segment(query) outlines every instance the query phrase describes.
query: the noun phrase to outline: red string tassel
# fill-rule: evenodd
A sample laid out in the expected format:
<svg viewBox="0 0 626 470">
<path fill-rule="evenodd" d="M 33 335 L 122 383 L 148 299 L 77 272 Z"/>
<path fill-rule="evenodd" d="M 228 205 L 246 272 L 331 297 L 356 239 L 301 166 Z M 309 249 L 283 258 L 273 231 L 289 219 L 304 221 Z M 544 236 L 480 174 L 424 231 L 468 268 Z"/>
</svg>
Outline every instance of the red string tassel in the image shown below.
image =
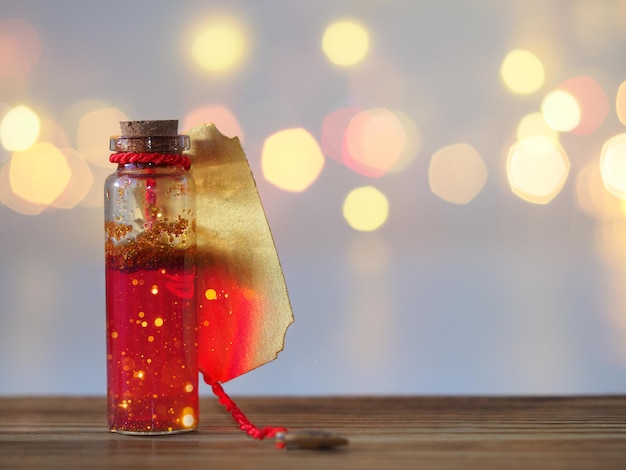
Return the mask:
<svg viewBox="0 0 626 470">
<path fill-rule="evenodd" d="M 268 426 L 260 428 L 251 423 L 244 413 L 240 409 L 232 399 L 226 393 L 220 383 L 216 382 L 211 382 L 205 375 L 205 382 L 211 386 L 214 394 L 218 397 L 219 401 L 233 417 L 234 421 L 238 424 L 240 429 L 247 433 L 251 438 L 262 440 L 266 438 L 272 438 L 281 433 L 286 433 L 287 429 L 283 427 Z M 284 448 L 286 443 L 278 442 L 275 444 L 279 448 Z"/>
</svg>

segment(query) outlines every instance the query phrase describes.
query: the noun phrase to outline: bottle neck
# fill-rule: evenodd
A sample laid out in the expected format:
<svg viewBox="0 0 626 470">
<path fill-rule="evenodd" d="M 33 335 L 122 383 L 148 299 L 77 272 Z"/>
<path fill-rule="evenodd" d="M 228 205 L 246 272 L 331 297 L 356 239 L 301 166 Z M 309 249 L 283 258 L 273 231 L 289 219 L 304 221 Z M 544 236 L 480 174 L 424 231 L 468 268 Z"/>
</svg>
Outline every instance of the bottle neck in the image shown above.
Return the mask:
<svg viewBox="0 0 626 470">
<path fill-rule="evenodd" d="M 110 150 L 117 152 L 152 153 L 177 154 L 182 154 L 183 151 L 190 148 L 190 138 L 186 135 L 175 135 L 173 136 L 142 136 L 138 137 L 118 136 L 114 136 L 110 138 Z"/>
<path fill-rule="evenodd" d="M 187 168 L 182 165 L 161 164 L 149 163 L 118 163 L 117 170 L 117 174 L 136 174 L 140 173 L 144 174 L 159 175 L 180 174 L 186 172 Z"/>
</svg>

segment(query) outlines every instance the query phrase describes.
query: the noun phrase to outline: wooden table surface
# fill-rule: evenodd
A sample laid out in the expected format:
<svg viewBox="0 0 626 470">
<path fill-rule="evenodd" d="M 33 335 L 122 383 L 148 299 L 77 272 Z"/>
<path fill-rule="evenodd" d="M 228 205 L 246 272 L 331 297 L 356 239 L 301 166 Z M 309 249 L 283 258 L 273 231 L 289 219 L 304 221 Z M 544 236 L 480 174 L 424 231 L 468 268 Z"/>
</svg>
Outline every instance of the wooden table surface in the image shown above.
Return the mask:
<svg viewBox="0 0 626 470">
<path fill-rule="evenodd" d="M 350 439 L 348 446 L 332 450 L 278 450 L 272 442 L 252 440 L 235 427 L 230 417 L 214 398 L 202 398 L 200 426 L 198 432 L 160 437 L 128 437 L 107 432 L 104 398 L 50 397 L 0 397 L 0 468 L 147 468 L 190 469 L 199 468 L 248 469 L 394 469 L 411 468 L 438 469 L 442 468 L 511 469 L 626 469 L 626 396 L 609 397 L 527 398 L 427 397 L 239 398 L 238 405 L 256 425 L 279 425 L 294 429 L 321 429 L 338 433 Z"/>
</svg>

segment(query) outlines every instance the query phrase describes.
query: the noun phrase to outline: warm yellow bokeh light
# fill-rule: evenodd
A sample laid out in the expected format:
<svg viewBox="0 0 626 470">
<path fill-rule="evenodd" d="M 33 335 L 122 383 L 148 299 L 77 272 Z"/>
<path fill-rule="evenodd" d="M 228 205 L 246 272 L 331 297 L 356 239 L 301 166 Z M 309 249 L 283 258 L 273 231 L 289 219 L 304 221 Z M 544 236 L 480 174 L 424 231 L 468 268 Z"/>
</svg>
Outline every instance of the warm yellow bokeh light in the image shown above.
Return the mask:
<svg viewBox="0 0 626 470">
<path fill-rule="evenodd" d="M 566 181 L 570 167 L 570 162 L 565 152 L 558 142 L 546 136 L 535 136 L 517 142 L 510 148 L 507 159 L 507 177 L 512 191 L 521 198 L 529 202 L 539 204 L 546 204 L 559 193 Z"/>
<path fill-rule="evenodd" d="M 421 150 L 423 143 L 422 135 L 420 130 L 413 119 L 407 114 L 401 111 L 394 111 L 394 115 L 400 124 L 400 128 L 402 132 L 398 134 L 401 140 L 405 140 L 401 151 L 397 159 L 389 169 L 389 173 L 398 173 L 403 171 L 411 165 Z M 404 139 L 401 138 L 404 134 Z"/>
<path fill-rule="evenodd" d="M 301 192 L 305 190 L 317 179 L 323 168 L 325 160 L 321 150 L 315 138 L 307 131 L 301 128 L 293 128 L 277 132 L 266 139 L 263 146 L 261 160 L 263 174 L 267 181 L 284 190 L 296 192 Z"/>
<path fill-rule="evenodd" d="M 322 42 L 322 49 L 330 61 L 336 65 L 345 66 L 351 66 L 356 64 L 362 60 L 368 52 L 369 46 L 369 35 L 366 29 L 361 25 L 353 21 L 338 21 L 327 27 L 323 35 Z"/>
<path fill-rule="evenodd" d="M 240 26 L 233 22 L 228 20 L 218 20 L 204 27 L 194 38 L 192 42 L 191 51 L 192 56 L 197 65 L 203 69 L 212 72 L 223 72 L 231 69 L 239 65 L 243 59 L 246 47 L 246 40 L 243 32 Z"/>
<path fill-rule="evenodd" d="M 562 90 L 557 90 L 550 93 L 542 100 L 541 111 L 547 124 L 554 129 L 561 132 L 567 132 L 573 130 L 580 124 L 581 118 L 581 110 L 578 102 L 574 96 L 567 92 Z"/>
<path fill-rule="evenodd" d="M 407 136 L 402 124 L 392 111 L 384 108 L 378 108 L 364 111 L 358 114 L 351 119 L 345 135 L 344 162 L 355 171 L 368 176 L 381 176 L 390 170 L 396 163 L 403 153 L 407 140 Z"/>
<path fill-rule="evenodd" d="M 120 135 L 120 121 L 124 121 L 128 120 L 125 114 L 117 108 L 102 108 L 88 112 L 82 116 L 79 122 L 77 133 L 77 149 L 87 161 L 101 167 L 112 169 L 111 163 L 109 161 L 109 136 Z"/>
<path fill-rule="evenodd" d="M 186 427 L 192 427 L 195 423 L 196 422 L 194 414 L 194 409 L 190 407 L 186 407 L 183 411 L 183 415 L 181 420 L 182 424 Z"/>
<path fill-rule="evenodd" d="M 600 161 L 600 165 L 603 183 L 607 191 L 619 198 L 626 200 L 626 134 L 619 134 L 608 140 L 603 146 Z"/>
<path fill-rule="evenodd" d="M 50 204 L 64 191 L 71 178 L 71 171 L 64 156 L 59 149 L 49 143 L 38 143 L 25 150 L 14 153 L 10 162 L 9 177 L 11 189 L 15 194 L 28 201 L 38 204 Z"/>
<path fill-rule="evenodd" d="M 616 109 L 617 115 L 620 121 L 624 125 L 626 125 L 626 81 L 624 81 L 619 86 L 616 98 Z"/>
<path fill-rule="evenodd" d="M 0 142 L 5 149 L 9 151 L 18 151 L 25 150 L 33 145 L 36 141 L 39 135 L 41 123 L 39 117 L 33 110 L 26 106 L 20 105 L 9 110 L 4 116 L 0 122 Z"/>
<path fill-rule="evenodd" d="M 544 84 L 545 76 L 544 68 L 542 62 L 532 53 L 528 51 L 518 49 L 510 52 L 505 58 L 501 66 L 500 73 L 505 85 L 513 92 L 519 94 L 530 94 L 535 92 Z"/>
<path fill-rule="evenodd" d="M 530 137 L 541 136 L 546 136 L 558 141 L 559 134 L 560 133 L 548 125 L 542 113 L 538 112 L 535 112 L 524 116 L 518 125 L 516 136 L 517 134 L 517 140 L 522 140 Z"/>
<path fill-rule="evenodd" d="M 71 172 L 71 177 L 63 192 L 52 202 L 52 206 L 60 208 L 69 209 L 74 207 L 84 200 L 91 189 L 94 181 L 93 174 L 88 164 L 82 156 L 76 151 L 72 149 L 60 149 L 66 160 Z M 99 185 L 99 190 L 103 187 Z"/>
<path fill-rule="evenodd" d="M 10 162 L 6 162 L 0 169 L 0 203 L 15 212 L 26 215 L 37 215 L 44 211 L 49 206 L 45 204 L 36 204 L 25 199 L 15 194 L 11 188 L 9 173 L 10 167 Z"/>
<path fill-rule="evenodd" d="M 42 118 L 40 124 L 40 131 L 37 140 L 41 142 L 48 142 L 60 149 L 69 148 L 73 146 L 64 128 L 55 120 L 47 118 Z"/>
<path fill-rule="evenodd" d="M 576 180 L 576 195 L 579 206 L 589 215 L 601 219 L 624 219 L 624 209 L 623 205 L 626 201 L 626 199 L 621 199 L 616 197 L 607 190 L 602 177 L 601 167 L 597 161 L 591 161 L 579 170 Z"/>
<path fill-rule="evenodd" d="M 350 192 L 344 200 L 343 209 L 343 215 L 350 226 L 356 230 L 363 231 L 374 231 L 383 225 L 387 221 L 389 210 L 389 204 L 387 198 L 382 192 L 375 188 L 370 186 L 365 186 L 354 189 Z"/>
<path fill-rule="evenodd" d="M 457 204 L 468 204 L 482 189 L 487 179 L 488 172 L 480 155 L 470 144 L 457 144 L 442 148 L 432 156 L 429 168 L 429 184 L 432 192 L 443 200 Z"/>
<path fill-rule="evenodd" d="M 0 165 L 9 160 L 11 153 L 5 149 L 2 145 L 2 141 L 0 139 Z M 3 118 L 5 113 L 11 108 L 10 106 L 4 103 L 0 102 L 0 122 L 2 122 L 2 118 Z"/>
</svg>

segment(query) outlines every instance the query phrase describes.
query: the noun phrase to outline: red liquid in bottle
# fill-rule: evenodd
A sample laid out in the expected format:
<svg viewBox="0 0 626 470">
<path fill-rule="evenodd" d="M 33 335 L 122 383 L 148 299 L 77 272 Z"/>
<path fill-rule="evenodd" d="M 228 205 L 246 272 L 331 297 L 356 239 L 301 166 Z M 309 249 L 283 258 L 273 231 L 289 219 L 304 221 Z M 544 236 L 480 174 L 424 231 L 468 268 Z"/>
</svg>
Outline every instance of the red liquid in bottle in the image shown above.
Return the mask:
<svg viewBox="0 0 626 470">
<path fill-rule="evenodd" d="M 109 426 L 112 431 L 134 434 L 163 434 L 194 430 L 198 421 L 198 398 L 197 333 L 194 302 L 195 267 L 190 256 L 183 251 L 170 249 L 152 257 L 128 247 L 119 247 L 117 256 L 107 253 L 106 279 L 107 293 L 107 355 Z"/>
</svg>

